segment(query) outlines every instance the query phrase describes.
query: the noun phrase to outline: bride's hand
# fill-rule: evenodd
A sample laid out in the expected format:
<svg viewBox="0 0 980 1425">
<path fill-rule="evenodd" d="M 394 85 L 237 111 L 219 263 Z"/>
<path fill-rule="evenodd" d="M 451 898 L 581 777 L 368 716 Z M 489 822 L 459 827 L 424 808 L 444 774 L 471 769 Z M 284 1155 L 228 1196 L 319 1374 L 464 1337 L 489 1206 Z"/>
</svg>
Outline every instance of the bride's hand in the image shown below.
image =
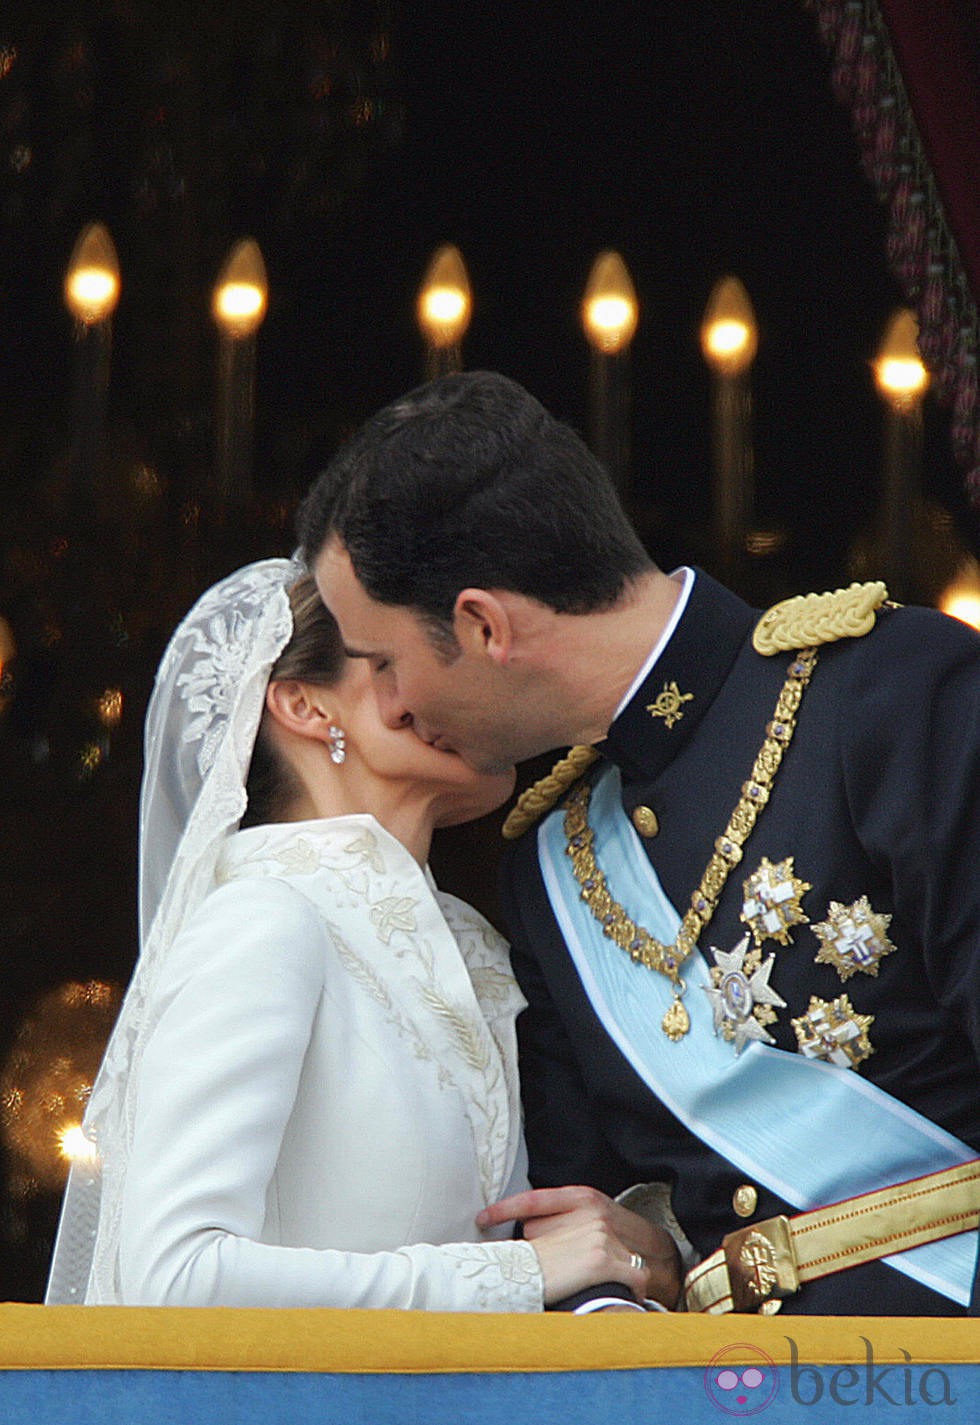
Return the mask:
<svg viewBox="0 0 980 1425">
<path fill-rule="evenodd" d="M 545 1305 L 549 1305 L 587 1287 L 610 1281 L 621 1282 L 641 1298 L 652 1298 L 671 1309 L 676 1303 L 682 1286 L 682 1272 L 678 1248 L 668 1233 L 594 1189 L 582 1185 L 557 1188 L 529 1190 L 491 1204 L 478 1215 L 477 1224 L 481 1229 L 511 1221 L 521 1221 L 524 1238 L 534 1244 L 545 1281 Z M 642 1258 L 642 1266 L 636 1265 L 635 1257 Z"/>
</svg>

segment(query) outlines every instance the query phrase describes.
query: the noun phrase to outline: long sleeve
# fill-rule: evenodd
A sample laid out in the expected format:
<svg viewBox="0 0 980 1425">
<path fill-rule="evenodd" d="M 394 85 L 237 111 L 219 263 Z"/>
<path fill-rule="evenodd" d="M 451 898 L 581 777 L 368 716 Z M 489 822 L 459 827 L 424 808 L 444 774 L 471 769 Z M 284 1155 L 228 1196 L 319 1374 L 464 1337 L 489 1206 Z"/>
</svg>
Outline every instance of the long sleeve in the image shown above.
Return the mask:
<svg viewBox="0 0 980 1425">
<path fill-rule="evenodd" d="M 141 1065 L 136 1125 L 125 1191 L 119 1258 L 122 1299 L 133 1304 L 429 1308 L 443 1310 L 539 1310 L 542 1282 L 533 1248 L 522 1242 L 391 1243 L 391 1250 L 364 1252 L 284 1245 L 261 1240 L 286 1125 L 293 1110 L 315 1022 L 324 1009 L 325 925 L 315 907 L 289 885 L 267 880 L 229 884 L 211 895 L 168 956 L 164 982 L 156 988 L 156 1018 Z M 329 1153 L 314 1172 L 330 1174 Z M 363 1134 L 371 1132 L 367 1104 Z"/>
<path fill-rule="evenodd" d="M 870 643 L 842 702 L 843 770 L 851 814 L 863 848 L 876 865 L 885 867 L 894 887 L 894 938 L 902 935 L 921 947 L 928 984 L 950 1018 L 941 1031 L 965 1033 L 973 1047 L 973 1063 L 967 1071 L 974 1087 L 980 1056 L 980 897 L 977 893 L 977 868 L 980 861 L 980 642 L 971 629 L 931 611 L 904 609 L 901 622 L 885 620 L 879 639 Z"/>
</svg>

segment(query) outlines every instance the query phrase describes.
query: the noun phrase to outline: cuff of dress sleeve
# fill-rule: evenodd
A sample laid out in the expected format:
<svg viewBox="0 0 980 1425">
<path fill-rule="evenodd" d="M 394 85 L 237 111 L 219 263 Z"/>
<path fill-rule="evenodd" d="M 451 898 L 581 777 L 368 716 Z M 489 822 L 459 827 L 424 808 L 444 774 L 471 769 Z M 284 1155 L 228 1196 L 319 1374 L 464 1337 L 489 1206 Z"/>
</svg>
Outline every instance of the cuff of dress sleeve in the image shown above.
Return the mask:
<svg viewBox="0 0 980 1425">
<path fill-rule="evenodd" d="M 668 1184 L 657 1182 L 635 1184 L 619 1194 L 614 1201 L 640 1215 L 653 1225 L 665 1229 L 678 1247 L 684 1272 L 691 1270 L 700 1260 L 699 1255 L 679 1224 L 671 1204 L 671 1190 Z"/>
<path fill-rule="evenodd" d="M 639 1306 L 637 1299 L 630 1289 L 623 1284 L 613 1281 L 606 1281 L 572 1294 L 546 1309 L 567 1312 L 572 1314 L 579 1313 L 581 1307 L 590 1307 L 591 1302 L 602 1302 L 606 1304 L 626 1304 Z"/>
</svg>

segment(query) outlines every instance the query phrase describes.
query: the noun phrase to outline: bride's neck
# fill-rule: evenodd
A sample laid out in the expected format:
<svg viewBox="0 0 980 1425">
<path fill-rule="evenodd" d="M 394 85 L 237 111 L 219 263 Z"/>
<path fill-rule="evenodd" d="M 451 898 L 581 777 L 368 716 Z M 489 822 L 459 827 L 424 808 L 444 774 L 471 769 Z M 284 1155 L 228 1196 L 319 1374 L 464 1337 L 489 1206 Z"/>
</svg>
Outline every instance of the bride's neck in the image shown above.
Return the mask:
<svg viewBox="0 0 980 1425">
<path fill-rule="evenodd" d="M 285 822 L 324 820 L 346 815 L 369 814 L 392 836 L 399 841 L 420 865 L 425 865 L 428 858 L 435 821 L 435 810 L 432 803 L 417 796 L 374 796 L 370 799 L 359 795 L 353 781 L 343 782 L 343 773 L 338 773 L 335 783 L 328 788 L 303 788 L 291 799 L 278 820 Z"/>
</svg>

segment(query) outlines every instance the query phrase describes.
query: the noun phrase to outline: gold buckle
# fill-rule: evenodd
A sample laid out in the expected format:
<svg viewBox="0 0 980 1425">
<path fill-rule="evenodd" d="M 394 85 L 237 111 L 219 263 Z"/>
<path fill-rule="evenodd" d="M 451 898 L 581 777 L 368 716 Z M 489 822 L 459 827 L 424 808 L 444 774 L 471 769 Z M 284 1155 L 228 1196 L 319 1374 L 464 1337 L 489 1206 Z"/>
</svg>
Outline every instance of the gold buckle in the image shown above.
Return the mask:
<svg viewBox="0 0 980 1425">
<path fill-rule="evenodd" d="M 784 1215 L 742 1228 L 724 1237 L 722 1244 L 728 1269 L 734 1311 L 739 1312 L 758 1312 L 765 1302 L 795 1293 L 800 1285 L 789 1220 Z"/>
</svg>

